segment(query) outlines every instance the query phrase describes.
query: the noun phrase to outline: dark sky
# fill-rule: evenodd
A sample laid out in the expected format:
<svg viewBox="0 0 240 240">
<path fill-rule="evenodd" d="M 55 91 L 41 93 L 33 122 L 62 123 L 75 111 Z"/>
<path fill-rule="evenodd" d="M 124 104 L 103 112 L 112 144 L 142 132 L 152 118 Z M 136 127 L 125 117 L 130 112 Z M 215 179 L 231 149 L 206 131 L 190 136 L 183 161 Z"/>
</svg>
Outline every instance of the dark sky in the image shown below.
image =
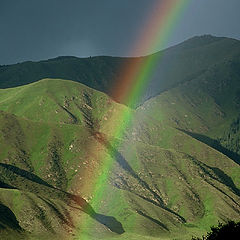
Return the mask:
<svg viewBox="0 0 240 240">
<path fill-rule="evenodd" d="M 0 0 L 0 65 L 32 60 L 38 60 L 51 58 L 62 55 L 72 55 L 82 57 L 100 55 L 123 56 L 128 56 L 142 31 L 144 24 L 151 15 L 151 10 L 156 2 L 165 1 L 169 0 Z M 196 35 L 209 34 L 220 36 L 225 36 L 240 39 L 240 0 L 190 0 L 188 5 L 175 27 L 170 37 L 166 47 L 176 44 Z M 136 55 L 145 55 L 149 53 L 139 51 Z M 161 49 L 155 49 L 156 52 Z"/>
</svg>

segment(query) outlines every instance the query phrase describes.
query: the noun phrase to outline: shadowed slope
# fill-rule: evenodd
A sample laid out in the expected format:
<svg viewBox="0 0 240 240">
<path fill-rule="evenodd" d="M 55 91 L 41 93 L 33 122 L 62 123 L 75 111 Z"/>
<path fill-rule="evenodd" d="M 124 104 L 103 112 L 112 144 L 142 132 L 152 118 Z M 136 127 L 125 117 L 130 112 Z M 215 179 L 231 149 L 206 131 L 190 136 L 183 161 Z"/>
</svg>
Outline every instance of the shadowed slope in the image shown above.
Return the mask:
<svg viewBox="0 0 240 240">
<path fill-rule="evenodd" d="M 231 59 L 225 59 L 221 62 L 209 67 L 205 72 L 176 87 L 169 90 L 147 101 L 141 106 L 138 109 L 139 114 L 147 114 L 162 124 L 167 124 L 177 128 L 186 131 L 193 136 L 193 135 L 199 140 L 204 142 L 210 146 L 225 154 L 237 162 L 239 162 L 239 158 L 238 154 L 240 133 L 239 128 L 239 112 L 240 66 L 240 54 Z"/>
<path fill-rule="evenodd" d="M 9 228 L 15 230 L 22 231 L 22 228 L 20 226 L 18 221 L 17 221 L 16 217 L 12 211 L 7 207 L 4 205 L 0 203 L 0 230 L 1 228 L 4 229 Z"/>
<path fill-rule="evenodd" d="M 111 96 L 111 91 L 116 82 L 121 80 L 124 69 L 128 68 L 144 61 L 150 56 L 135 58 L 123 58 L 102 56 L 100 57 L 85 58 L 69 57 L 60 57 L 53 59 L 37 62 L 27 62 L 6 66 L 0 66 L 0 88 L 6 88 L 19 86 L 35 82 L 44 78 L 58 78 L 67 79 L 82 83 L 92 88 L 106 93 Z M 156 64 L 155 69 L 148 80 L 149 86 L 146 90 L 141 102 L 154 96 L 177 85 L 188 81 L 203 73 L 210 67 L 227 59 L 231 59 L 240 54 L 240 44 L 238 40 L 207 35 L 192 38 L 180 44 L 155 54 L 159 59 Z"/>
</svg>

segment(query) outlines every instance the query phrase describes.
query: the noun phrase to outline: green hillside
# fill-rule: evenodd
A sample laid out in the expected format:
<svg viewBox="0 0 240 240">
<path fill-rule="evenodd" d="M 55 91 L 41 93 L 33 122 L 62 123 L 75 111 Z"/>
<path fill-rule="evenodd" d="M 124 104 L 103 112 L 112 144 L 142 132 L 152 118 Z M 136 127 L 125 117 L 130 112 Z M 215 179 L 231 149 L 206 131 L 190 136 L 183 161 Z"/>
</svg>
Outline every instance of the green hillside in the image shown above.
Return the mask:
<svg viewBox="0 0 240 240">
<path fill-rule="evenodd" d="M 138 108 L 138 112 L 142 112 L 150 116 L 163 124 L 169 124 L 174 127 L 183 130 L 193 137 L 211 146 L 227 155 L 233 159 L 240 163 L 239 150 L 239 138 L 240 134 L 239 129 L 239 102 L 240 60 L 240 56 L 233 59 L 224 61 L 211 67 L 205 72 L 196 77 L 149 100 Z"/>
<path fill-rule="evenodd" d="M 93 118 L 88 120 L 97 124 L 97 121 L 106 121 L 107 116 L 102 116 L 113 109 L 113 105 L 120 109 L 125 107 L 114 102 L 106 95 L 78 83 L 64 80 L 49 79 L 45 79 L 34 83 L 20 87 L 5 90 L 0 88 L 0 109 L 31 120 L 58 123 L 63 123 L 83 125 L 86 118 Z M 86 114 L 90 112 L 92 116 Z"/>
<path fill-rule="evenodd" d="M 165 123 L 159 123 L 159 119 L 154 119 L 154 115 L 150 116 L 143 111 L 135 111 L 113 101 L 106 95 L 76 82 L 53 79 L 45 79 L 38 82 L 20 87 L 0 90 L 0 211 L 5 213 L 0 216 L 0 232 L 2 239 L 8 239 L 12 236 L 25 239 L 53 239 L 153 239 L 157 238 L 168 239 L 191 239 L 192 235 L 199 236 L 209 230 L 211 226 L 219 221 L 239 220 L 240 206 L 239 180 L 240 166 L 228 157 L 189 135 Z M 124 110 L 132 114 L 133 118 L 132 126 L 127 129 L 121 138 L 115 140 L 114 129 L 121 124 L 120 119 L 111 122 L 111 115 L 117 115 Z M 92 191 L 97 178 L 102 180 L 97 186 L 97 193 Z M 112 163 L 111 169 L 105 170 L 107 160 Z M 99 177 L 104 175 L 106 170 L 108 174 L 106 179 Z M 6 217 L 6 211 L 10 217 Z"/>
</svg>

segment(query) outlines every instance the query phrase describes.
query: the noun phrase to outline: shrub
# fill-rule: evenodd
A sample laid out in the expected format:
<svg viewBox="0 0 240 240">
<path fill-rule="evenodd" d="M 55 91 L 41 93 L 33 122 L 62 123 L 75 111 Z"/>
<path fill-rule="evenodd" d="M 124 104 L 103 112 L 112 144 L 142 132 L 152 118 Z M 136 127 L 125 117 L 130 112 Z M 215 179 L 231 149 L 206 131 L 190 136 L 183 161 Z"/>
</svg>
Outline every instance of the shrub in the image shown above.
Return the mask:
<svg viewBox="0 0 240 240">
<path fill-rule="evenodd" d="M 217 227 L 211 227 L 211 232 L 208 232 L 205 237 L 203 235 L 202 240 L 235 240 L 240 239 L 240 222 L 236 223 L 233 221 L 229 221 L 229 222 L 225 224 L 219 223 Z M 200 240 L 202 239 L 193 237 L 192 240 Z"/>
</svg>

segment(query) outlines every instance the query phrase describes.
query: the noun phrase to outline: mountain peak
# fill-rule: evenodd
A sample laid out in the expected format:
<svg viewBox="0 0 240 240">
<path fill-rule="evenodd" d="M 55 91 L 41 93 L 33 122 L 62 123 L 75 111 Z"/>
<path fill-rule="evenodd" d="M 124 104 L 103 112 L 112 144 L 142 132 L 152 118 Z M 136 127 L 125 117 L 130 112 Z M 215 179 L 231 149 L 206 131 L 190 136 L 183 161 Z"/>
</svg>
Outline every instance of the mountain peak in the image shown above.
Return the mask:
<svg viewBox="0 0 240 240">
<path fill-rule="evenodd" d="M 183 42 L 173 47 L 173 48 L 180 47 L 182 49 L 189 49 L 199 47 L 203 47 L 201 46 L 207 45 L 220 41 L 224 40 L 233 41 L 238 41 L 233 39 L 224 37 L 219 37 L 208 34 L 205 35 L 195 36 L 186 40 Z"/>
</svg>

